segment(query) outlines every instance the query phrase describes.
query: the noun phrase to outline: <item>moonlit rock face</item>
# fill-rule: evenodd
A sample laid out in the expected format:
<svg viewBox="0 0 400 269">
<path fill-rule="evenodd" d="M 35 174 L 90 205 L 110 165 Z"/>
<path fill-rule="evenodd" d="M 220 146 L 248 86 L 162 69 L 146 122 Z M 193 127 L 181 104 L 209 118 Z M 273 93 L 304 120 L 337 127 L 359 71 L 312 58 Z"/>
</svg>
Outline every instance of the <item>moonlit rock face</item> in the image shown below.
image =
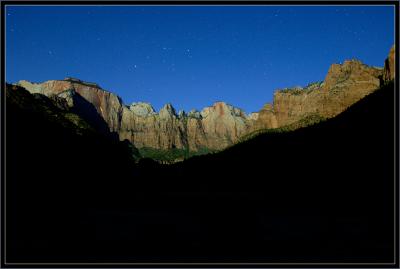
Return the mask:
<svg viewBox="0 0 400 269">
<path fill-rule="evenodd" d="M 200 114 L 202 118 L 206 118 L 209 114 L 210 110 L 210 107 L 205 107 L 207 108 L 203 108 L 203 109 L 200 113 Z"/>
<path fill-rule="evenodd" d="M 257 112 L 253 112 L 255 113 L 250 113 L 248 116 L 249 119 L 252 120 L 257 120 L 259 116 L 259 113 Z"/>
<path fill-rule="evenodd" d="M 166 119 L 174 117 L 176 117 L 176 113 L 174 108 L 173 107 L 169 102 L 168 104 L 164 105 L 164 107 L 160 109 L 159 115 L 161 119 Z"/>
<path fill-rule="evenodd" d="M 199 119 L 201 119 L 201 115 L 199 111 L 194 109 L 192 110 L 188 113 L 188 117 Z"/>
<path fill-rule="evenodd" d="M 118 96 L 99 87 L 97 84 L 93 83 L 84 82 L 77 79 L 69 80 L 51 80 L 41 83 L 33 83 L 23 80 L 18 82 L 17 85 L 21 86 L 32 93 L 39 93 L 48 96 L 57 95 L 68 90 L 73 91 L 95 107 L 98 113 L 104 120 L 108 126 L 111 132 L 118 132 L 120 128 L 120 116 L 122 112 L 123 105 L 121 100 Z M 65 97 L 71 106 L 72 105 L 71 100 L 67 99 L 72 96 L 67 94 Z"/>
<path fill-rule="evenodd" d="M 59 97 L 65 99 L 69 107 L 73 107 L 74 105 L 74 97 L 76 93 L 74 90 L 70 89 L 67 90 L 62 92 L 57 95 Z"/>
<path fill-rule="evenodd" d="M 153 107 L 152 107 L 150 103 L 140 102 L 135 102 L 137 103 L 132 103 L 129 108 L 132 112 L 139 116 L 146 117 L 146 116 L 150 116 L 156 114 Z"/>
<path fill-rule="evenodd" d="M 395 46 L 393 45 L 390 50 L 388 57 L 385 61 L 384 66 L 384 73 L 383 77 L 385 81 L 393 80 L 395 77 Z"/>
<path fill-rule="evenodd" d="M 149 103 L 138 102 L 132 104 L 128 107 L 122 104 L 122 100 L 116 95 L 101 89 L 98 85 L 70 78 L 60 81 L 53 80 L 40 83 L 32 83 L 28 81 L 21 81 L 17 84 L 32 92 L 65 99 L 69 107 L 79 108 L 80 102 L 74 102 L 74 95 L 80 95 L 94 106 L 99 114 L 109 126 L 110 131 L 117 132 L 121 140 L 127 139 L 137 147 L 149 147 L 161 149 L 180 148 L 188 148 L 194 151 L 204 148 L 213 149 L 222 149 L 234 143 L 242 136 L 256 130 L 281 127 L 295 122 L 307 116 L 316 114 L 325 118 L 333 117 L 379 87 L 381 78 L 388 80 L 394 77 L 394 50 L 392 48 L 384 69 L 369 67 L 356 60 L 349 60 L 340 65 L 336 64 L 331 66 L 323 82 L 312 83 L 303 88 L 280 90 L 275 92 L 273 102 L 265 105 L 260 111 L 247 115 L 240 109 L 223 102 L 215 102 L 212 106 L 206 107 L 200 111 L 191 110 L 187 115 L 182 111 L 177 115 L 172 105 L 167 103 L 157 114 Z"/>
<path fill-rule="evenodd" d="M 246 117 L 246 115 L 244 111 L 239 108 L 233 107 L 232 106 L 234 114 L 234 115 L 238 117 Z"/>
<path fill-rule="evenodd" d="M 183 110 L 179 110 L 178 115 L 179 118 L 184 118 L 186 115 L 185 111 Z"/>
<path fill-rule="evenodd" d="M 41 84 L 32 83 L 28 81 L 24 80 L 19 80 L 21 81 L 17 82 L 17 85 L 22 87 L 26 89 L 32 93 L 40 93 L 44 94 L 42 89 Z"/>
<path fill-rule="evenodd" d="M 209 117 L 207 116 L 212 115 L 214 117 L 224 117 L 228 116 L 241 117 L 246 117 L 244 111 L 240 109 L 228 104 L 224 102 L 216 102 L 212 105 L 214 106 L 204 108 L 201 112 L 201 116 L 204 118 Z"/>
</svg>

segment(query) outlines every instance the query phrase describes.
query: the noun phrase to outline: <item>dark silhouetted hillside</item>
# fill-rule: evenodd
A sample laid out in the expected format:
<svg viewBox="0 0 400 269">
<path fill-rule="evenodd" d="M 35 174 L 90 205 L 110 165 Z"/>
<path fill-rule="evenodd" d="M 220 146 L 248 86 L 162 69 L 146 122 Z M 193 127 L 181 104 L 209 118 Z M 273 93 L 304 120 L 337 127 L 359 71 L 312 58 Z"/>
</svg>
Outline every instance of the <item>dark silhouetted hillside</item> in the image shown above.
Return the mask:
<svg viewBox="0 0 400 269">
<path fill-rule="evenodd" d="M 39 253 L 50 257 L 62 248 L 65 255 L 65 248 L 77 243 L 80 239 L 85 240 L 85 235 L 79 232 L 82 228 L 81 215 L 86 216 L 88 208 L 101 202 L 107 204 L 109 199 L 114 196 L 121 183 L 132 175 L 131 171 L 134 165 L 130 149 L 122 142 L 113 141 L 108 135 L 100 134 L 84 120 L 72 112 L 65 109 L 64 105 L 39 94 L 32 94 L 17 86 L 7 85 L 6 94 L 6 157 L 7 161 L 6 172 L 6 188 L 7 198 L 6 202 L 7 220 L 7 260 L 11 261 L 20 259 L 26 261 L 36 257 L 41 260 Z"/>
<path fill-rule="evenodd" d="M 135 167 L 130 161 L 131 152 L 125 147 L 95 135 L 79 135 L 71 128 L 52 121 L 41 114 L 23 109 L 7 97 L 7 219 L 8 261 L 105 262 L 320 262 L 392 262 L 394 247 L 394 138 L 394 90 L 392 82 L 366 97 L 336 117 L 308 127 L 288 132 L 262 134 L 219 153 L 195 157 L 173 165 L 161 165 L 149 159 L 143 159 Z M 26 96 L 29 102 L 35 102 L 31 96 Z"/>
</svg>

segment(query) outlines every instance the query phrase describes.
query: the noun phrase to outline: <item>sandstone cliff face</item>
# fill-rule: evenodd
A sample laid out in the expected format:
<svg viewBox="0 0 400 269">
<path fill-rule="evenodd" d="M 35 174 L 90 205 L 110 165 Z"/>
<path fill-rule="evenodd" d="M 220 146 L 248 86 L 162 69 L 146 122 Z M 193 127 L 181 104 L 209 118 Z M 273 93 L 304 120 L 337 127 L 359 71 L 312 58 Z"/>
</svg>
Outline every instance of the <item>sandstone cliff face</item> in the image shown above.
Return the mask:
<svg viewBox="0 0 400 269">
<path fill-rule="evenodd" d="M 247 131 L 248 121 L 247 117 L 243 111 L 239 109 L 229 105 L 223 102 L 217 102 L 213 104 L 213 106 L 204 108 L 200 113 L 202 118 L 201 121 L 204 128 L 204 131 L 207 138 L 208 139 L 206 147 L 214 149 L 219 148 L 223 148 L 233 143 L 242 135 Z"/>
<path fill-rule="evenodd" d="M 277 128 L 278 126 L 276 115 L 275 115 L 272 104 L 267 103 L 264 106 L 259 112 L 250 114 L 249 116 L 252 121 L 251 127 L 250 127 L 249 131 L 255 131 L 261 129 Z"/>
<path fill-rule="evenodd" d="M 49 96 L 56 95 L 69 97 L 69 103 L 72 107 L 73 103 L 71 96 L 71 91 L 77 93 L 94 106 L 98 113 L 106 122 L 111 132 L 118 132 L 120 128 L 120 117 L 122 113 L 122 109 L 123 105 L 121 99 L 116 95 L 102 89 L 97 84 L 84 82 L 76 79 L 68 78 L 62 80 L 52 80 L 39 84 L 26 81 L 20 81 L 16 84 L 23 87 L 32 93 L 40 93 Z"/>
<path fill-rule="evenodd" d="M 162 149 L 177 148 L 184 148 L 187 146 L 187 142 L 185 134 L 185 127 L 184 122 L 177 117 L 173 108 L 171 105 L 167 104 L 162 108 L 158 114 L 154 112 L 154 110 L 147 114 L 139 114 L 134 110 L 124 107 L 121 122 L 121 128 L 119 132 L 120 138 L 121 140 L 126 139 L 134 143 L 136 147 L 149 147 Z"/>
<path fill-rule="evenodd" d="M 182 111 L 178 116 L 171 104 L 167 104 L 160 110 L 158 114 L 150 110 L 145 110 L 152 112 L 139 114 L 131 109 L 124 108 L 122 116 L 120 135 L 120 139 L 127 139 L 132 142 L 138 147 L 150 147 L 163 149 L 176 148 L 188 148 L 195 151 L 201 148 L 221 149 L 231 144 L 235 141 L 246 131 L 248 119 L 242 111 L 222 102 L 217 102 L 213 106 L 205 108 L 200 112 L 196 111 L 192 111 L 187 115 Z"/>
<path fill-rule="evenodd" d="M 273 106 L 267 105 L 259 112 L 259 116 L 254 125 L 255 129 L 264 128 L 274 128 L 284 126 L 300 120 L 308 116 L 317 115 L 327 118 L 335 116 L 359 100 L 379 87 L 381 78 L 383 74 L 383 70 L 379 68 L 370 67 L 356 60 L 349 60 L 341 64 L 332 64 L 323 82 L 319 82 L 310 84 L 304 88 L 299 87 L 277 90 L 274 95 Z"/>
<path fill-rule="evenodd" d="M 392 80 L 395 78 L 395 46 L 392 46 L 388 57 L 385 61 L 384 68 L 384 74 L 383 79 L 387 81 Z"/>
<path fill-rule="evenodd" d="M 129 140 L 137 147 L 149 147 L 161 149 L 180 148 L 188 148 L 194 151 L 202 148 L 221 149 L 235 142 L 246 130 L 249 121 L 243 111 L 222 102 L 217 102 L 213 106 L 205 108 L 200 112 L 192 111 L 187 115 L 183 110 L 178 115 L 171 104 L 166 104 L 157 114 L 150 103 L 132 103 L 129 107 L 124 105 L 118 96 L 102 89 L 97 84 L 84 82 L 73 78 L 67 78 L 63 80 L 54 80 L 41 83 L 33 83 L 26 81 L 16 83 L 32 93 L 40 93 L 53 98 L 61 98 L 65 100 L 69 107 L 76 108 L 77 113 L 87 113 L 87 107 L 84 112 L 78 98 L 81 97 L 94 106 L 97 112 L 106 123 L 110 131 L 118 134 L 120 140 Z"/>
<path fill-rule="evenodd" d="M 120 140 L 130 140 L 137 148 L 148 147 L 160 149 L 185 148 L 194 151 L 204 148 L 217 150 L 222 149 L 234 143 L 242 136 L 257 130 L 268 128 L 276 128 L 297 122 L 307 117 L 314 116 L 327 118 L 335 116 L 359 100 L 379 87 L 382 82 L 393 79 L 395 75 L 394 66 L 394 48 L 393 46 L 383 68 L 368 67 L 357 60 L 349 60 L 341 64 L 332 64 L 323 82 L 312 83 L 304 87 L 289 88 L 275 91 L 273 104 L 267 104 L 258 112 L 247 115 L 241 110 L 223 102 L 217 102 L 201 111 L 192 110 L 187 114 L 183 111 L 177 113 L 171 104 L 167 104 L 157 113 L 149 103 L 133 103 L 129 106 L 124 105 L 118 96 L 102 89 L 97 84 L 85 82 L 72 78 L 67 78 L 63 80 L 53 80 L 42 83 L 33 83 L 21 80 L 18 84 L 32 93 L 41 93 L 57 100 L 60 105 L 67 105 L 72 108 L 85 119 L 95 118 L 93 112 L 102 119 L 95 122 L 98 130 L 106 129 L 117 134 Z M 105 128 L 102 124 L 100 120 L 104 120 Z"/>
</svg>

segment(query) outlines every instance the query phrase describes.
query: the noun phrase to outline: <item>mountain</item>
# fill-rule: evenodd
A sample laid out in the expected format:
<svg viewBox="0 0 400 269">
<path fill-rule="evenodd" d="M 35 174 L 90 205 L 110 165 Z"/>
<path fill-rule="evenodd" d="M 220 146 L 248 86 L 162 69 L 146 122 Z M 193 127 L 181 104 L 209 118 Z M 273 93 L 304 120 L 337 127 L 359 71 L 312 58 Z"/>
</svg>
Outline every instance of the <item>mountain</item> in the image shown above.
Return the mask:
<svg viewBox="0 0 400 269">
<path fill-rule="evenodd" d="M 383 78 L 385 81 L 394 80 L 395 76 L 395 46 L 392 46 L 391 50 L 390 50 L 388 58 L 385 60 L 384 69 L 384 76 Z"/>
<path fill-rule="evenodd" d="M 294 262 L 306 262 L 391 263 L 395 249 L 394 240 L 395 164 L 394 159 L 395 135 L 394 83 L 387 81 L 384 85 L 351 106 L 337 116 L 310 126 L 298 125 L 293 130 L 287 131 L 276 128 L 217 153 L 194 157 L 172 165 L 163 165 L 148 159 L 133 163 L 128 145 L 109 138 L 94 128 L 77 114 L 73 113 L 62 98 L 49 98 L 40 94 L 30 94 L 20 87 L 8 85 L 6 91 L 6 193 L 6 249 L 8 262 L 162 262 Z M 153 113 L 147 105 L 137 105 L 138 113 Z M 171 107 L 167 105 L 162 115 L 170 116 Z"/>
<path fill-rule="evenodd" d="M 273 104 L 266 104 L 258 114 L 258 118 L 255 123 L 255 129 L 264 128 L 275 128 L 284 126 L 290 124 L 310 115 L 318 115 L 322 117 L 329 118 L 334 117 L 359 100 L 376 89 L 381 85 L 381 78 L 384 71 L 380 68 L 369 67 L 356 60 L 349 60 L 341 64 L 332 64 L 323 82 L 311 83 L 304 88 L 300 87 L 290 88 L 275 91 Z"/>
<path fill-rule="evenodd" d="M 397 95 L 394 86 L 394 49 L 381 69 L 367 67 L 354 60 L 331 68 L 324 82 L 312 84 L 304 88 L 282 90 L 277 93 L 273 104 L 267 105 L 258 113 L 246 115 L 240 110 L 221 102 L 201 111 L 177 112 L 169 103 L 157 113 L 148 103 L 135 103 L 128 107 L 115 95 L 101 89 L 98 85 L 72 79 L 36 84 L 22 82 L 31 92 L 18 85 L 5 85 L 6 167 L 4 206 L 7 261 L 12 262 L 172 262 L 307 262 L 329 263 L 335 261 L 354 263 L 367 262 L 392 263 L 395 246 L 395 179 L 396 112 L 393 101 Z M 253 123 L 246 132 L 229 137 L 240 136 L 236 143 L 221 151 L 194 157 L 169 165 L 164 165 L 146 157 L 137 162 L 131 157 L 137 153 L 129 141 L 120 141 L 122 126 L 141 126 L 143 145 L 149 145 L 155 137 L 165 146 L 189 135 L 200 144 L 209 133 L 230 135 L 229 131 L 243 124 Z M 162 130 L 168 133 L 163 139 L 157 137 Z M 197 133 L 200 127 L 205 132 Z"/>
<path fill-rule="evenodd" d="M 242 137 L 258 130 L 277 128 L 294 123 L 308 117 L 316 117 L 329 118 L 334 117 L 359 100 L 379 87 L 384 81 L 394 77 L 394 48 L 393 46 L 383 68 L 370 67 L 357 60 L 348 60 L 341 64 L 332 64 L 323 82 L 311 83 L 304 88 L 299 87 L 276 90 L 272 104 L 267 104 L 258 112 L 247 115 L 244 111 L 223 102 L 217 102 L 201 111 L 193 110 L 186 114 L 183 110 L 177 114 L 172 104 L 167 104 L 157 113 L 149 103 L 136 102 L 129 106 L 124 105 L 120 97 L 103 89 L 99 85 L 82 81 L 74 78 L 67 78 L 63 80 L 52 80 L 41 83 L 33 83 L 26 81 L 20 81 L 16 84 L 33 93 L 39 93 L 49 96 L 55 96 L 66 99 L 69 106 L 79 115 L 104 133 L 111 132 L 117 139 L 130 141 L 135 147 L 164 150 L 181 149 L 193 152 L 220 150 L 235 143 Z"/>
<path fill-rule="evenodd" d="M 53 80 L 38 84 L 20 80 L 17 84 L 32 93 L 39 93 L 49 96 L 56 96 L 69 99 L 68 106 L 73 107 L 77 114 L 82 114 L 82 109 L 79 103 L 73 99 L 80 96 L 95 107 L 97 112 L 107 124 L 110 131 L 118 134 L 121 140 L 129 140 L 137 147 L 147 147 L 159 149 L 188 148 L 194 152 L 202 148 L 220 149 L 229 145 L 245 132 L 248 122 L 245 113 L 239 109 L 222 102 L 217 102 L 213 106 L 204 108 L 201 112 L 191 111 L 187 116 L 184 112 L 178 115 L 171 104 L 166 104 L 157 114 L 149 103 L 134 103 L 129 106 L 124 105 L 118 96 L 102 89 L 97 84 L 85 82 L 72 78 L 67 78 L 63 80 Z"/>
</svg>

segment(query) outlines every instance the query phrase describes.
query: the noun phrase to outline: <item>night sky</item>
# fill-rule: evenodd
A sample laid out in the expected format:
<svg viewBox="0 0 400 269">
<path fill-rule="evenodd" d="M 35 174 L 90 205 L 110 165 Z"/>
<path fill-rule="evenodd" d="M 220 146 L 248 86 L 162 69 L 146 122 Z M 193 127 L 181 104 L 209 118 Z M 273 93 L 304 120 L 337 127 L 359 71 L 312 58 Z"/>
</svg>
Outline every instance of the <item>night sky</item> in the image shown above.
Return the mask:
<svg viewBox="0 0 400 269">
<path fill-rule="evenodd" d="M 125 104 L 140 101 L 151 102 L 157 111 L 166 103 L 171 102 L 177 110 L 201 109 L 217 101 L 224 101 L 243 109 L 248 113 L 257 111 L 267 102 L 271 102 L 274 90 L 285 87 L 304 86 L 311 82 L 322 81 L 332 63 L 340 63 L 347 59 L 356 58 L 369 65 L 382 66 L 394 41 L 394 7 L 386 6 L 57 6 L 6 6 L 6 81 L 12 83 L 23 79 L 35 82 L 64 78 L 69 76 L 97 83 L 103 88 L 121 96 Z"/>
</svg>

